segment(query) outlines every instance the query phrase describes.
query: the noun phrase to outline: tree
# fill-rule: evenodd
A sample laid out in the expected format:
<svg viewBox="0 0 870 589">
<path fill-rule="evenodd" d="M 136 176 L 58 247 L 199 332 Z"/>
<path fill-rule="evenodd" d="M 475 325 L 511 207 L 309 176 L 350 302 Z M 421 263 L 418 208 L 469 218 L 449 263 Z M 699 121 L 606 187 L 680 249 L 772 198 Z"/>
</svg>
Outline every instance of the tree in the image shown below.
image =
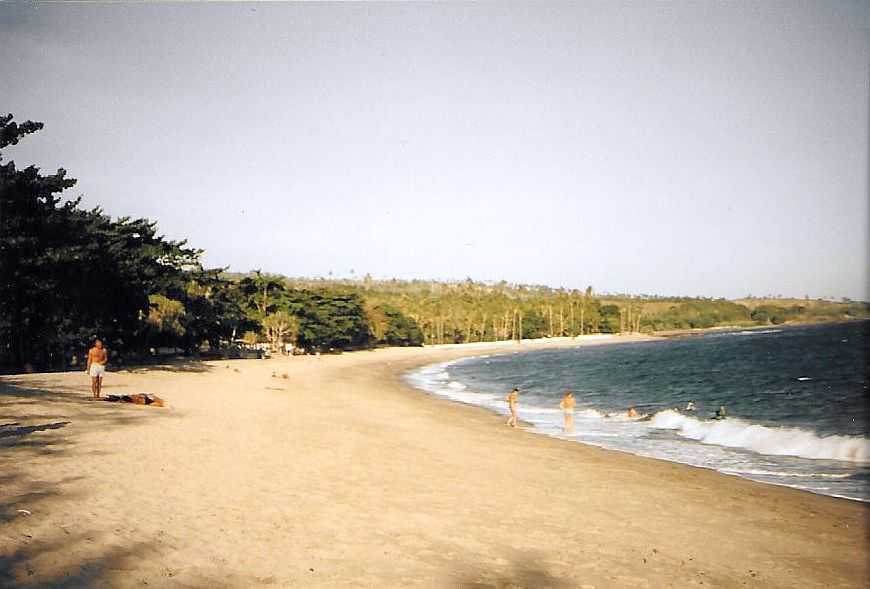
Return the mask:
<svg viewBox="0 0 870 589">
<path fill-rule="evenodd" d="M 183 321 L 186 331 L 182 346 L 189 353 L 196 352 L 205 341 L 213 349 L 218 349 L 223 342 L 234 339 L 238 333 L 243 333 L 247 330 L 257 330 L 258 324 L 249 318 L 244 309 L 244 298 L 238 285 L 223 278 L 220 269 L 208 269 L 197 268 L 184 273 L 185 286 L 183 299 L 187 312 Z"/>
<path fill-rule="evenodd" d="M 295 316 L 285 311 L 277 311 L 277 312 L 267 315 L 263 321 L 263 326 L 273 350 L 281 350 L 286 339 L 294 343 L 299 331 L 299 322 Z"/>
<path fill-rule="evenodd" d="M 50 236 L 61 225 L 57 209 L 59 199 L 55 195 L 73 186 L 76 180 L 67 179 L 65 170 L 60 169 L 52 176 L 41 176 L 34 166 L 18 171 L 13 161 L 3 165 L 0 154 L 0 279 L 0 318 L 6 318 L 0 326 L 4 332 L 0 341 L 5 343 L 4 355 L 7 361 L 18 367 L 35 360 L 38 344 L 33 340 L 34 332 L 44 329 L 38 315 L 41 306 L 52 293 L 54 285 L 45 283 L 39 276 L 48 274 L 42 264 L 45 260 L 45 243 L 41 238 Z M 17 144 L 21 138 L 42 128 L 43 123 L 28 121 L 19 126 L 12 121 L 13 115 L 0 116 L 0 149 Z"/>
<path fill-rule="evenodd" d="M 605 333 L 619 333 L 621 326 L 620 321 L 622 316 L 622 312 L 618 305 L 608 304 L 602 306 L 600 310 L 601 321 L 600 330 Z"/>
<path fill-rule="evenodd" d="M 61 194 L 76 183 L 62 169 L 46 177 L 34 166 L 19 170 L 12 161 L 3 164 L 0 156 L 0 343 L 0 364 L 19 368 L 27 364 L 46 367 L 59 365 L 75 351 L 85 349 L 92 338 L 99 335 L 115 353 L 142 349 L 154 327 L 148 323 L 152 307 L 151 294 L 182 303 L 186 312 L 180 317 L 187 338 L 200 332 L 190 329 L 199 316 L 186 291 L 191 273 L 203 272 L 199 262 L 201 251 L 187 247 L 185 242 L 169 241 L 157 233 L 156 224 L 146 219 L 111 219 L 99 209 L 81 210 L 79 200 L 62 201 Z M 16 144 L 21 138 L 42 128 L 42 124 L 29 121 L 17 126 L 10 115 L 0 117 L 0 149 Z"/>
<path fill-rule="evenodd" d="M 257 321 L 261 321 L 269 314 L 279 309 L 282 303 L 282 299 L 286 292 L 286 287 L 281 279 L 263 273 L 258 269 L 253 275 L 242 279 L 240 283 L 241 291 L 245 295 L 247 307 Z"/>
<path fill-rule="evenodd" d="M 377 342 L 392 346 L 419 346 L 423 344 L 423 334 L 415 320 L 405 315 L 398 309 L 391 306 L 386 305 L 375 307 L 367 312 L 370 324 L 374 325 L 376 321 L 378 326 L 372 330 Z M 379 336 L 377 331 L 381 332 Z"/>
<path fill-rule="evenodd" d="M 365 307 L 365 312 L 372 336 L 376 341 L 382 343 L 386 341 L 386 335 L 390 322 L 382 307 L 378 305 L 374 305 L 367 301 Z"/>
<path fill-rule="evenodd" d="M 290 304 L 299 309 L 296 314 L 299 320 L 299 330 L 298 341 L 299 345 L 309 350 L 328 351 L 334 349 L 348 350 L 368 347 L 373 343 L 370 329 L 367 322 L 362 298 L 356 293 L 347 291 L 305 290 L 290 290 L 288 297 Z"/>
<path fill-rule="evenodd" d="M 186 314 L 184 306 L 181 302 L 170 299 L 162 295 L 149 295 L 150 308 L 146 321 L 148 328 L 148 343 L 153 346 L 175 347 L 180 345 L 185 332 L 182 320 Z"/>
</svg>

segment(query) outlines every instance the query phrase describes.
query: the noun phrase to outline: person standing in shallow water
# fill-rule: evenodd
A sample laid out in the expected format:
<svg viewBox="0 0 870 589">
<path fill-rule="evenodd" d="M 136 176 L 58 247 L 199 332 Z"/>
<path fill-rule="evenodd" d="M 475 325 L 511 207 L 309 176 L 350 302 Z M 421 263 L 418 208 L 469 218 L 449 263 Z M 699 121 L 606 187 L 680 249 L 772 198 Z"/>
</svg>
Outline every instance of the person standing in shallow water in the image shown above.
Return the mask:
<svg viewBox="0 0 870 589">
<path fill-rule="evenodd" d="M 573 424 L 575 401 L 572 392 L 566 390 L 566 393 L 560 402 L 560 407 L 563 411 L 564 415 L 564 431 L 567 432 L 573 431 L 574 423 Z"/>
<path fill-rule="evenodd" d="M 96 339 L 94 345 L 88 352 L 86 372 L 90 375 L 92 386 L 92 393 L 95 400 L 100 398 L 103 375 L 104 375 L 108 358 L 107 350 L 103 346 L 101 339 Z"/>
<path fill-rule="evenodd" d="M 505 424 L 515 428 L 516 428 L 518 416 L 517 415 L 518 395 L 519 391 L 515 387 L 507 396 L 505 399 L 508 404 L 510 412 L 510 416 Z"/>
</svg>

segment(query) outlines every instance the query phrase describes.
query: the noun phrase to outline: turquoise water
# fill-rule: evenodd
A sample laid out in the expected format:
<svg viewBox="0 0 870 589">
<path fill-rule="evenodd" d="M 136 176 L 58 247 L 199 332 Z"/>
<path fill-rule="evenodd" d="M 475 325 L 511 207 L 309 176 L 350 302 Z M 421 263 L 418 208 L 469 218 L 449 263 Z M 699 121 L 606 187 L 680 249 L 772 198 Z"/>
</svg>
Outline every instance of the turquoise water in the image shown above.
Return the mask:
<svg viewBox="0 0 870 589">
<path fill-rule="evenodd" d="M 870 501 L 870 440 L 868 434 L 870 399 L 866 373 L 870 322 L 727 332 L 641 343 L 617 343 L 603 346 L 546 350 L 476 358 L 426 367 L 407 376 L 414 385 L 435 394 L 505 413 L 504 395 L 514 386 L 520 389 L 520 417 L 540 433 L 716 470 L 764 482 L 791 486 L 819 493 Z M 558 402 L 565 390 L 572 390 L 577 401 L 574 431 L 565 432 Z M 714 421 L 713 413 L 721 404 L 727 407 L 728 418 Z M 629 420 L 625 410 L 634 406 L 642 417 Z M 684 411 L 688 401 L 694 402 L 695 411 Z"/>
</svg>

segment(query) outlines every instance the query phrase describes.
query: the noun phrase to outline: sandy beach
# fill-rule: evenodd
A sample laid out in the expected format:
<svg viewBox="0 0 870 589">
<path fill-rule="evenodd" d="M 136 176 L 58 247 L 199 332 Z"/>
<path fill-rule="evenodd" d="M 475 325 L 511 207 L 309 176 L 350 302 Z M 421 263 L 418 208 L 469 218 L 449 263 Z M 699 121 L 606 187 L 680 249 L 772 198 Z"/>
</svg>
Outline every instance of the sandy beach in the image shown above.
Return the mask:
<svg viewBox="0 0 870 589">
<path fill-rule="evenodd" d="M 160 408 L 93 402 L 84 372 L 0 377 L 0 587 L 464 587 L 471 588 L 866 587 L 868 574 L 867 505 L 754 482 L 709 471 L 595 448 L 505 427 L 500 416 L 426 395 L 407 386 L 400 376 L 412 367 L 480 353 L 534 349 L 542 345 L 603 344 L 607 339 L 517 345 L 388 349 L 331 356 L 186 363 L 109 373 L 104 394 L 147 392 L 163 396 L 169 407 Z"/>
</svg>

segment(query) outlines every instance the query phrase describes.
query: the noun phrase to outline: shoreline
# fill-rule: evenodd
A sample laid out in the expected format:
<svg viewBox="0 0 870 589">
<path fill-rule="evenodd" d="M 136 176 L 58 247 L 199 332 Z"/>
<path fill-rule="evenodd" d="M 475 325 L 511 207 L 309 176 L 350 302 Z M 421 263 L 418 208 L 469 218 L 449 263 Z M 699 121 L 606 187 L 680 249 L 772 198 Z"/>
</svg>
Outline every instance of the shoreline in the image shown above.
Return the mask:
<svg viewBox="0 0 870 589">
<path fill-rule="evenodd" d="M 452 366 L 462 361 L 486 358 L 493 356 L 504 355 L 567 347 L 551 345 L 527 349 L 494 349 L 482 350 L 477 354 L 463 355 L 456 359 L 424 364 L 407 369 L 401 375 L 401 382 L 413 391 L 422 392 L 428 396 L 462 406 L 480 409 L 504 419 L 507 414 L 490 404 L 457 398 L 455 395 L 466 392 L 467 383 L 458 382 L 464 386 L 458 393 L 444 389 L 446 381 L 428 380 L 423 373 L 426 369 L 439 367 L 446 371 Z M 573 443 L 577 443 L 607 451 L 618 452 L 638 457 L 712 471 L 721 475 L 735 477 L 761 484 L 778 486 L 820 496 L 846 500 L 870 505 L 870 498 L 858 497 L 833 493 L 828 493 L 798 486 L 782 480 L 759 480 L 751 477 L 754 472 L 743 473 L 738 471 L 721 470 L 715 466 L 706 464 L 697 464 L 653 453 L 646 454 L 584 439 L 568 437 L 546 429 L 550 424 L 541 424 L 522 417 L 523 410 L 519 409 L 519 421 L 525 430 L 536 435 Z M 634 339 L 601 338 L 597 341 L 577 343 L 574 347 L 593 345 L 615 345 L 623 343 L 635 343 L 664 340 L 669 338 L 647 338 L 634 333 Z M 867 462 L 857 462 L 854 467 L 867 466 Z M 750 427 L 765 427 L 747 422 Z M 532 406 L 536 410 L 541 410 L 540 406 Z M 697 415 L 693 414 L 689 416 L 698 419 Z M 780 454 L 771 456 L 778 459 Z"/>
<path fill-rule="evenodd" d="M 402 375 L 416 367 L 486 353 L 483 348 L 397 348 L 331 356 L 222 361 L 110 373 L 105 393 L 155 392 L 168 401 L 167 409 L 89 402 L 82 373 L 0 376 L 3 425 L 33 429 L 26 434 L 0 436 L 4 520 L 0 518 L 0 549 L 8 557 L 0 582 L 132 587 L 147 583 L 158 586 L 453 587 L 668 587 L 793 587 L 797 577 L 805 587 L 861 587 L 867 578 L 866 505 L 751 481 L 712 471 L 505 428 L 500 417 L 484 409 L 437 398 L 405 383 Z M 522 349 L 554 347 L 539 343 Z"/>
</svg>

